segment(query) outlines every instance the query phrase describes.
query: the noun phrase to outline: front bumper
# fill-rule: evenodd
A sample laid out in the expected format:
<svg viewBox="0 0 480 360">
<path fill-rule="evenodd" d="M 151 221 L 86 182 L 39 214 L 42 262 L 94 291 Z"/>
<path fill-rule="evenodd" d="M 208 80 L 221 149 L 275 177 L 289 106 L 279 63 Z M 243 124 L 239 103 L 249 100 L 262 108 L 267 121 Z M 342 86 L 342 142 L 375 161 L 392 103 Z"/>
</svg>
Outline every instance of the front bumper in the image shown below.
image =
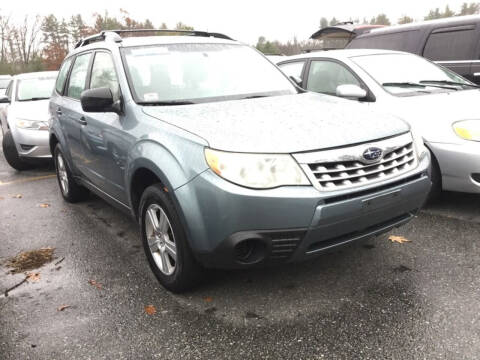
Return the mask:
<svg viewBox="0 0 480 360">
<path fill-rule="evenodd" d="M 52 156 L 50 151 L 49 144 L 49 132 L 44 130 L 31 130 L 15 128 L 11 127 L 13 136 L 19 156 L 25 159 L 48 159 Z"/>
<path fill-rule="evenodd" d="M 473 193 L 480 193 L 480 181 L 475 181 L 480 175 L 480 142 L 466 141 L 461 144 L 431 143 L 428 144 L 438 161 L 442 176 L 442 186 L 443 190 Z"/>
<path fill-rule="evenodd" d="M 175 195 L 191 247 L 198 260 L 206 267 L 239 268 L 276 261 L 288 262 L 305 260 L 332 248 L 340 245 L 384 232 L 408 222 L 423 204 L 430 190 L 431 183 L 427 174 L 429 169 L 429 158 L 425 157 L 416 169 L 400 177 L 367 187 L 334 193 L 324 194 L 310 186 L 284 187 L 266 190 L 251 190 L 229 183 L 208 170 L 175 191 Z M 251 251 L 240 244 L 250 243 L 256 247 Z"/>
</svg>

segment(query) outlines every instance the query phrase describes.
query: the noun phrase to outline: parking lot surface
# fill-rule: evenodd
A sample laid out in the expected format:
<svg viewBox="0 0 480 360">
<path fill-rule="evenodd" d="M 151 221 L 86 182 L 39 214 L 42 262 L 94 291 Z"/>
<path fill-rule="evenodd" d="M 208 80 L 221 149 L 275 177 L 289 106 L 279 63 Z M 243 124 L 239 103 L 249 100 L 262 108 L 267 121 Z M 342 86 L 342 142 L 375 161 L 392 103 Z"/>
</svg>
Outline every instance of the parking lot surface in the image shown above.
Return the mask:
<svg viewBox="0 0 480 360">
<path fill-rule="evenodd" d="M 184 359 L 241 359 L 254 358 L 277 359 L 375 359 L 384 358 L 407 359 L 476 359 L 480 351 L 480 195 L 446 193 L 438 204 L 430 206 L 408 225 L 383 236 L 350 246 L 307 263 L 244 271 L 208 271 L 205 280 L 189 293 L 174 296 L 161 288 L 147 266 L 136 225 L 132 219 L 92 195 L 88 201 L 73 205 L 62 200 L 52 168 L 45 167 L 19 173 L 9 167 L 0 152 L 0 354 L 2 359 Z M 7 260 L 21 252 L 53 246 L 55 260 L 32 272 L 38 275 L 5 294 L 6 290 L 25 279 L 25 273 L 10 274 Z M 402 236 L 411 241 L 400 244 L 388 241 L 389 235 Z"/>
</svg>

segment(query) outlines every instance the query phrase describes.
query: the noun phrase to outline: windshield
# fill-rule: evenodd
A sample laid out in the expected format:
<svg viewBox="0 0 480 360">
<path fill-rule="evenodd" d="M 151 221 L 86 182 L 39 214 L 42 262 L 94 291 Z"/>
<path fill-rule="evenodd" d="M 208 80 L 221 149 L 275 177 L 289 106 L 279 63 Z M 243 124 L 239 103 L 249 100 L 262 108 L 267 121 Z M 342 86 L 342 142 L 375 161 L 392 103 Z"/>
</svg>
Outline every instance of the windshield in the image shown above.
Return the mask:
<svg viewBox="0 0 480 360">
<path fill-rule="evenodd" d="M 50 98 L 55 84 L 55 77 L 37 77 L 39 78 L 25 79 L 19 80 L 17 84 L 17 100 L 20 101 L 38 100 Z"/>
<path fill-rule="evenodd" d="M 418 93 L 471 89 L 472 84 L 465 79 L 449 70 L 436 65 L 418 56 L 406 54 L 378 54 L 373 55 L 353 57 L 350 59 L 358 65 L 389 92 L 395 95 Z"/>
<path fill-rule="evenodd" d="M 0 79 L 0 90 L 2 89 L 6 89 L 8 86 L 11 80 L 9 79 Z"/>
<path fill-rule="evenodd" d="M 123 53 L 129 76 L 134 97 L 138 103 L 150 104 L 161 103 L 189 103 L 246 98 L 250 97 L 279 95 L 296 93 L 295 87 L 291 83 L 277 68 L 250 47 L 242 45 L 218 44 L 172 44 L 166 45 L 124 48 Z"/>
</svg>

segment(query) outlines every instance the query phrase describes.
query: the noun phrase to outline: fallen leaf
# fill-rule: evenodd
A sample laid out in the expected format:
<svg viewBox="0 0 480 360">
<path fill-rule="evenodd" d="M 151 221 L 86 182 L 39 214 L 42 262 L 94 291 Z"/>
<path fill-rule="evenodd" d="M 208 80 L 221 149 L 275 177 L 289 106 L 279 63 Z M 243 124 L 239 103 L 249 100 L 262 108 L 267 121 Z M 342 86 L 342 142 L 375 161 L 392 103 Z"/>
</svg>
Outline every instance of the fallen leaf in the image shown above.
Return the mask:
<svg viewBox="0 0 480 360">
<path fill-rule="evenodd" d="M 88 283 L 93 286 L 94 286 L 98 289 L 101 290 L 102 288 L 102 284 L 97 282 L 98 281 L 93 280 L 89 280 Z"/>
<path fill-rule="evenodd" d="M 204 297 L 204 301 L 209 303 L 213 301 L 213 298 L 209 296 L 208 295 L 205 299 Z"/>
<path fill-rule="evenodd" d="M 411 240 L 409 240 L 402 236 L 398 236 L 392 235 L 387 239 L 390 240 L 392 242 L 394 242 L 402 244 L 406 242 L 411 242 Z"/>
<path fill-rule="evenodd" d="M 26 273 L 27 279 L 27 280 L 32 282 L 36 282 L 40 281 L 40 273 Z"/>
<path fill-rule="evenodd" d="M 40 249 L 27 251 L 20 253 L 14 257 L 7 260 L 7 266 L 13 269 L 9 272 L 14 273 L 22 273 L 26 271 L 30 271 L 38 268 L 53 260 L 53 255 L 55 248 L 49 247 L 45 248 Z"/>
<path fill-rule="evenodd" d="M 50 204 L 44 203 L 43 203 L 38 206 L 41 208 L 46 208 L 50 207 Z"/>
<path fill-rule="evenodd" d="M 15 194 L 17 195 L 13 195 L 12 198 L 17 198 L 18 199 L 22 198 L 22 195 L 20 194 Z"/>
<path fill-rule="evenodd" d="M 62 305 L 58 307 L 57 310 L 58 311 L 63 311 L 71 306 L 69 305 Z"/>
<path fill-rule="evenodd" d="M 156 313 L 157 312 L 155 306 L 153 305 L 148 305 L 144 307 L 145 311 L 148 315 L 152 315 Z"/>
</svg>

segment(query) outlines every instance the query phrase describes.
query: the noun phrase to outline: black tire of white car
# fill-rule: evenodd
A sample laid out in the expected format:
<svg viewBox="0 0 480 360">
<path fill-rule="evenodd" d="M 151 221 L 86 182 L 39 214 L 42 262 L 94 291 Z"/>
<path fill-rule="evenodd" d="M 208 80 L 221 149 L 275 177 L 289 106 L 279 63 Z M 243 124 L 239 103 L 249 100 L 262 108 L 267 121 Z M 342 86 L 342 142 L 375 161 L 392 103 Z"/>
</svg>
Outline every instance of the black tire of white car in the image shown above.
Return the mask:
<svg viewBox="0 0 480 360">
<path fill-rule="evenodd" d="M 22 160 L 19 155 L 14 141 L 13 136 L 10 130 L 5 132 L 3 138 L 3 142 L 2 146 L 4 155 L 6 160 L 10 166 L 19 171 L 26 170 L 32 168 L 32 165 Z"/>
<path fill-rule="evenodd" d="M 434 202 L 439 199 L 440 196 L 442 192 L 442 181 L 440 168 L 438 162 L 432 152 L 431 153 L 431 179 L 432 185 L 430 193 L 429 193 L 427 201 L 430 202 Z"/>
<path fill-rule="evenodd" d="M 63 197 L 67 202 L 74 203 L 84 200 L 89 197 L 89 191 L 84 187 L 78 184 L 73 177 L 67 162 L 64 157 L 61 149 L 60 144 L 57 144 L 54 150 L 54 160 L 56 172 L 58 183 L 61 193 Z M 67 182 L 66 183 L 66 190 L 63 189 L 62 185 L 62 181 L 59 169 L 59 161 L 63 161 L 63 165 Z"/>
<path fill-rule="evenodd" d="M 198 278 L 201 271 L 201 267 L 195 259 L 187 242 L 186 235 L 174 205 L 168 194 L 161 184 L 156 184 L 147 188 L 143 193 L 140 201 L 139 212 L 139 221 L 141 228 L 142 241 L 147 259 L 152 271 L 162 286 L 171 291 L 177 293 L 190 289 Z M 169 275 L 161 271 L 155 260 L 151 250 L 152 244 L 152 236 L 150 236 L 150 245 L 147 233 L 147 210 L 154 207 L 167 216 L 169 229 L 175 245 L 176 253 L 176 258 L 173 273 Z"/>
</svg>

